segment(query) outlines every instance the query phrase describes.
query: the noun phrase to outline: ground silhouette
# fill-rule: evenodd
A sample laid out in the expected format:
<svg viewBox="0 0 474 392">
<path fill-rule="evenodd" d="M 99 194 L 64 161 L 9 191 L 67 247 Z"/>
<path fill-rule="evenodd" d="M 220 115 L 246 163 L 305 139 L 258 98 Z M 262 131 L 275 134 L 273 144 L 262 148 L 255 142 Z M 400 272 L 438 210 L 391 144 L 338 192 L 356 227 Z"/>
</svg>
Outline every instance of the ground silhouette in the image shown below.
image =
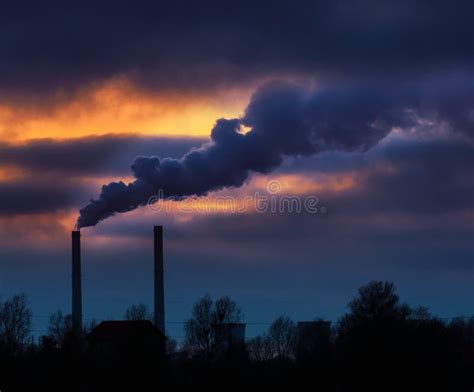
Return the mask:
<svg viewBox="0 0 474 392">
<path fill-rule="evenodd" d="M 474 366 L 474 318 L 443 320 L 430 314 L 427 308 L 412 308 L 401 301 L 392 283 L 373 281 L 362 287 L 348 305 L 348 311 L 333 325 L 323 320 L 307 323 L 296 323 L 285 316 L 278 317 L 265 333 L 244 343 L 233 339 L 226 326 L 238 323 L 244 319 L 239 305 L 227 296 L 213 301 L 209 295 L 197 301 L 185 326 L 186 339 L 179 348 L 170 338 L 164 345 L 158 332 L 149 320 L 150 316 L 140 305 L 128 309 L 129 321 L 86 326 L 80 331 L 75 331 L 70 318 L 57 311 L 52 315 L 48 334 L 35 343 L 30 341 L 31 315 L 26 296 L 18 295 L 0 304 L 0 390 L 5 391 L 21 391 L 34 389 L 86 391 L 155 389 L 159 387 L 183 386 L 194 387 L 252 386 L 305 387 L 323 391 L 407 391 L 473 391 L 472 370 Z M 114 340 L 108 340 L 108 330 L 114 330 Z"/>
</svg>

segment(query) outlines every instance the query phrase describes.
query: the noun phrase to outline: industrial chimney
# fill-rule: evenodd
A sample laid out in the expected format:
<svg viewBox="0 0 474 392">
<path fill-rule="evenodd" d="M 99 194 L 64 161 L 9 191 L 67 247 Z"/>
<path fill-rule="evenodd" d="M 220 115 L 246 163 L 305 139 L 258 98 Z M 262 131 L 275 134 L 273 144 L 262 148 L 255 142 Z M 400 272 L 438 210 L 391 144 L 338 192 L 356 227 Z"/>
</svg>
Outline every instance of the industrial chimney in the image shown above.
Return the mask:
<svg viewBox="0 0 474 392">
<path fill-rule="evenodd" d="M 163 226 L 154 226 L 154 322 L 156 327 L 165 335 L 165 321 L 164 298 L 164 288 L 163 265 Z"/>
<path fill-rule="evenodd" d="M 81 277 L 81 255 L 80 232 L 79 230 L 73 230 L 72 233 L 72 318 L 73 328 L 77 331 L 82 331 L 82 300 Z"/>
</svg>

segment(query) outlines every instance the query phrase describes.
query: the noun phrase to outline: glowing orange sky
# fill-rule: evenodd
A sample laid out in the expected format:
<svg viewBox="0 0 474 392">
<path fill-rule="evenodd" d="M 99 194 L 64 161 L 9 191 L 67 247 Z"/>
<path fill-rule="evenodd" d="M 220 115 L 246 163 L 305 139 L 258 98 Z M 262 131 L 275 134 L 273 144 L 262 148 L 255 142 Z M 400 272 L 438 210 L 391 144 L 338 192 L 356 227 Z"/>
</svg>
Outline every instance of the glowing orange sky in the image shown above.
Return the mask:
<svg viewBox="0 0 474 392">
<path fill-rule="evenodd" d="M 109 133 L 136 133 L 153 135 L 208 136 L 216 119 L 224 117 L 230 118 L 239 116 L 244 109 L 253 88 L 219 90 L 212 92 L 188 94 L 184 95 L 171 91 L 165 91 L 157 95 L 148 94 L 138 90 L 125 80 L 119 79 L 96 86 L 92 86 L 84 89 L 74 97 L 49 107 L 29 105 L 22 106 L 6 103 L 0 104 L 0 139 L 11 141 L 21 141 L 36 138 L 62 138 L 77 137 L 94 134 L 99 135 Z"/>
</svg>

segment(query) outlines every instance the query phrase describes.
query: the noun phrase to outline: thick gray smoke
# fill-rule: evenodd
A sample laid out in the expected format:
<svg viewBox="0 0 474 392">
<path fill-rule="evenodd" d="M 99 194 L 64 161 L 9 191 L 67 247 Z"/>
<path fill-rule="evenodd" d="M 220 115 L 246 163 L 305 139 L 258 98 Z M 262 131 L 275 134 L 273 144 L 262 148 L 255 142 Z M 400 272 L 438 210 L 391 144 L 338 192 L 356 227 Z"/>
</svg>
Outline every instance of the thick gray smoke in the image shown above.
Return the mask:
<svg viewBox="0 0 474 392">
<path fill-rule="evenodd" d="M 399 88 L 393 89 L 364 87 L 337 89 L 311 89 L 287 83 L 273 83 L 262 87 L 253 95 L 241 119 L 219 119 L 212 130 L 210 142 L 189 152 L 179 159 L 153 157 L 137 157 L 131 167 L 135 180 L 127 184 L 121 181 L 103 185 L 100 196 L 81 209 L 77 224 L 78 228 L 96 225 L 100 221 L 117 213 L 130 211 L 147 204 L 148 200 L 162 190 L 164 198 L 199 196 L 227 187 L 240 187 L 249 177 L 252 172 L 267 173 L 278 167 L 286 156 L 306 156 L 327 150 L 364 151 L 378 143 L 393 127 L 409 125 L 414 119 L 407 108 L 418 108 L 421 104 L 418 94 L 406 94 Z M 250 131 L 244 133 L 243 127 Z"/>
</svg>

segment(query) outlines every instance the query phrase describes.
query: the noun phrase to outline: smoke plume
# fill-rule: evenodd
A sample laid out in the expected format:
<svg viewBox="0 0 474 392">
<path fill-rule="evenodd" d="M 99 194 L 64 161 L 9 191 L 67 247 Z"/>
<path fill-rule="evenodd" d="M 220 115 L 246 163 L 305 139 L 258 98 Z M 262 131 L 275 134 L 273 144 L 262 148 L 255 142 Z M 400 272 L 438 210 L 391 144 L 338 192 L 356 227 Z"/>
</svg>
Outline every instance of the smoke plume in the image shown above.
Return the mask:
<svg viewBox="0 0 474 392">
<path fill-rule="evenodd" d="M 150 198 L 160 190 L 165 198 L 199 196 L 227 187 L 241 187 L 253 172 L 268 173 L 280 165 L 286 156 L 306 156 L 327 150 L 364 151 L 378 143 L 394 127 L 405 126 L 415 120 L 407 109 L 421 106 L 417 94 L 403 94 L 400 88 L 388 92 L 386 88 L 373 88 L 369 86 L 339 89 L 312 89 L 289 83 L 271 83 L 260 88 L 254 93 L 242 117 L 233 119 L 219 119 L 212 130 L 210 142 L 191 150 L 179 159 L 137 156 L 131 167 L 135 180 L 127 184 L 121 181 L 108 184 L 103 186 L 99 197 L 81 209 L 77 224 L 78 228 L 93 226 L 114 214 L 130 211 L 147 204 Z"/>
</svg>

